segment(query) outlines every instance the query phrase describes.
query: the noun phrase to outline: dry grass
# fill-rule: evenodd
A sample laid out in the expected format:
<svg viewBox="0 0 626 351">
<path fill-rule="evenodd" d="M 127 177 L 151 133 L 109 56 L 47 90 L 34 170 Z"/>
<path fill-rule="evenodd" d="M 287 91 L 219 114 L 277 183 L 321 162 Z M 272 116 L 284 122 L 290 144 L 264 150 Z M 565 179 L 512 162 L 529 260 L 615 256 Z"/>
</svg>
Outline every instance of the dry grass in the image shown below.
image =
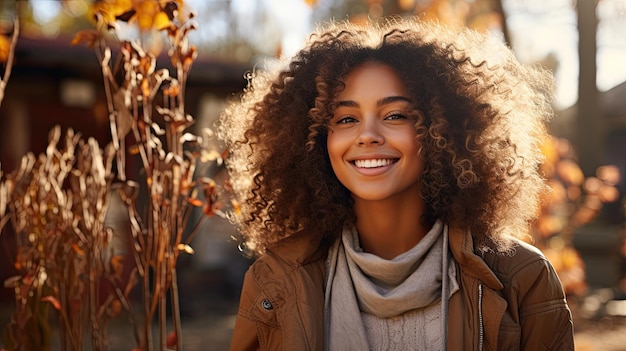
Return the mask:
<svg viewBox="0 0 626 351">
<path fill-rule="evenodd" d="M 191 243 L 206 216 L 224 215 L 218 196 L 219 184 L 206 176 L 212 166 L 221 164 L 221 153 L 210 146 L 211 130 L 202 130 L 199 136 L 190 131 L 195 119 L 185 111 L 185 86 L 190 69 L 196 57 L 196 48 L 188 42 L 188 34 L 195 29 L 191 14 L 183 10 L 181 1 L 149 2 L 152 7 L 122 8 L 123 2 L 96 3 L 95 11 L 98 29 L 81 32 L 75 38 L 75 43 L 85 43 L 95 49 L 102 71 L 110 120 L 111 141 L 103 150 L 94 139 L 85 140 L 70 129 L 63 134 L 59 127 L 50 131 L 48 150 L 37 156 L 30 153 L 24 156 L 17 170 L 7 175 L 0 174 L 0 226 L 10 222 L 15 230 L 17 242 L 15 265 L 20 274 L 7 280 L 4 285 L 15 290 L 15 310 L 5 332 L 4 347 L 13 350 L 48 350 L 51 338 L 48 312 L 50 308 L 58 318 L 60 347 L 64 350 L 82 350 L 88 337 L 93 350 L 105 350 L 107 346 L 107 327 L 111 319 L 123 314 L 129 316 L 137 349 L 148 350 L 170 348 L 182 350 L 182 330 L 179 307 L 176 264 L 179 254 L 193 254 Z M 112 245 L 113 231 L 105 222 L 111 197 L 116 190 L 128 211 L 128 237 L 131 262 L 124 262 L 125 255 Z M 156 54 L 149 51 L 143 39 L 157 35 L 166 43 L 173 71 L 157 68 Z M 131 41 L 115 39 L 120 21 L 138 25 L 139 38 Z M 132 159 L 141 165 L 138 179 L 130 179 L 126 162 Z M 141 311 L 134 311 L 130 300 L 134 288 L 141 292 Z M 195 208 L 201 208 L 205 215 L 197 223 L 190 223 Z M 152 324 L 158 323 L 158 340 L 154 339 Z M 172 320 L 173 330 L 166 330 L 168 315 Z M 146 26 L 146 16 L 152 16 L 151 26 Z"/>
</svg>

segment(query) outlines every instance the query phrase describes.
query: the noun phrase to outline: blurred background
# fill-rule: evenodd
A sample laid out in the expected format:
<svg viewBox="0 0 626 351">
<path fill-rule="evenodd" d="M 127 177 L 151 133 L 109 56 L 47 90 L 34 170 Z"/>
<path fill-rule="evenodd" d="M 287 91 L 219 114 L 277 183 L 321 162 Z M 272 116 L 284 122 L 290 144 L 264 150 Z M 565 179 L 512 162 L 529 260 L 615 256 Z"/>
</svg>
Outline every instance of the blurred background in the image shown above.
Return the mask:
<svg viewBox="0 0 626 351">
<path fill-rule="evenodd" d="M 307 36 L 319 22 L 347 19 L 356 22 L 391 15 L 414 16 L 473 28 L 508 43 L 522 63 L 545 66 L 554 73 L 557 85 L 554 107 L 556 116 L 549 126 L 553 138 L 545 142 L 546 161 L 544 171 L 554 191 L 547 199 L 533 228 L 534 243 L 546 254 L 557 270 L 564 284 L 576 319 L 577 350 L 626 350 L 626 246 L 625 242 L 626 182 L 626 0 L 255 0 L 177 0 L 186 10 L 194 12 L 197 29 L 188 37 L 198 50 L 198 57 L 190 71 L 185 98 L 187 110 L 196 120 L 195 129 L 211 127 L 228 100 L 236 97 L 246 84 L 246 73 L 279 57 L 293 55 L 303 44 Z M 96 139 L 102 146 L 111 140 L 102 73 L 94 50 L 83 45 L 72 45 L 72 40 L 79 31 L 95 28 L 90 7 L 99 1 L 85 0 L 0 0 L 0 59 L 6 56 L 15 18 L 20 18 L 20 34 L 15 48 L 13 65 L 0 110 L 0 166 L 5 175 L 15 170 L 24 154 L 45 152 L 50 131 L 56 124 Z M 179 284 L 183 322 L 189 325 L 188 349 L 206 349 L 208 337 L 215 350 L 226 348 L 232 326 L 243 275 L 251 261 L 239 252 L 232 228 L 225 219 L 211 217 L 193 242 L 194 255 L 182 256 L 179 263 Z M 8 224 L 0 236 L 0 281 L 15 274 L 15 242 Z M 158 57 L 157 64 L 166 66 L 164 38 L 156 30 L 142 38 L 145 48 Z M 140 35 L 135 27 L 130 25 L 117 31 L 122 38 L 132 40 Z M 13 304 L 11 288 L 0 290 L 0 301 L 7 305 Z M 123 221 L 114 201 L 110 208 L 110 222 Z M 148 21 L 143 23 L 144 29 L 154 24 Z"/>
</svg>

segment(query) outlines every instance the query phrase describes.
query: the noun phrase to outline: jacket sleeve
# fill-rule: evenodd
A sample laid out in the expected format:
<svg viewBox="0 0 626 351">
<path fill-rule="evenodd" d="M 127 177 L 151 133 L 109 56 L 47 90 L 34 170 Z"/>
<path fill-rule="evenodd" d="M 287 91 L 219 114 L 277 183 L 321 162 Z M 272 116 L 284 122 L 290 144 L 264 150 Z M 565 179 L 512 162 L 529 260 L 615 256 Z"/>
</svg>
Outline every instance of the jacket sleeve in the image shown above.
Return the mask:
<svg viewBox="0 0 626 351">
<path fill-rule="evenodd" d="M 531 263 L 525 268 L 523 283 L 518 285 L 519 293 L 519 315 L 521 326 L 521 350 L 574 350 L 573 329 L 572 318 L 561 283 L 551 264 L 543 257 Z"/>
<path fill-rule="evenodd" d="M 256 322 L 251 319 L 249 311 L 255 299 L 259 288 L 253 278 L 251 271 L 249 270 L 245 275 L 241 293 L 240 302 L 231 340 L 230 349 L 232 351 L 255 350 L 259 350 L 260 346 Z"/>
</svg>

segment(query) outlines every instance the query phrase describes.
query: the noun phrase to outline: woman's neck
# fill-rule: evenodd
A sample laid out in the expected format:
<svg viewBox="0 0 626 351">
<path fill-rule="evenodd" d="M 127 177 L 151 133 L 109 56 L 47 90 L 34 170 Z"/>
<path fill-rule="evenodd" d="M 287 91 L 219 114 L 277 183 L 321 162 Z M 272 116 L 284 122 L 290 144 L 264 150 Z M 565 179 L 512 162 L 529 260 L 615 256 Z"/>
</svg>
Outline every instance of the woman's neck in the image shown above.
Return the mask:
<svg viewBox="0 0 626 351">
<path fill-rule="evenodd" d="M 377 201 L 368 201 L 355 198 L 354 209 L 357 220 L 356 225 L 361 246 L 365 252 L 371 253 L 385 259 L 391 259 L 407 251 L 416 245 L 426 234 L 433 225 L 424 223 L 422 216 L 425 205 L 423 200 L 420 196 L 402 197 L 401 199 L 393 198 Z"/>
</svg>

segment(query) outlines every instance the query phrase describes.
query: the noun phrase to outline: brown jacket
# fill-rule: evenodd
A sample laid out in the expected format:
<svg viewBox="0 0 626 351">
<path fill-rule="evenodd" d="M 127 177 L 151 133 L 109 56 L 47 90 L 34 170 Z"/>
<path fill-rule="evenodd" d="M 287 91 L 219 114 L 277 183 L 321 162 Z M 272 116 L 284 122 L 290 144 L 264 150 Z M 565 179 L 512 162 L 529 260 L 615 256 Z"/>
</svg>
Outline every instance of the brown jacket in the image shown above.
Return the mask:
<svg viewBox="0 0 626 351">
<path fill-rule="evenodd" d="M 520 242 L 512 255 L 489 253 L 476 254 L 470 234 L 450 228 L 450 249 L 459 269 L 458 278 L 460 289 L 450 300 L 448 320 L 448 350 L 573 350 L 573 323 L 561 284 L 551 265 L 535 247 Z M 230 346 L 230 350 L 324 350 L 324 332 L 323 319 L 326 245 L 320 245 L 320 240 L 301 232 L 284 240 L 270 249 L 251 266 L 245 276 L 238 313 Z"/>
</svg>

